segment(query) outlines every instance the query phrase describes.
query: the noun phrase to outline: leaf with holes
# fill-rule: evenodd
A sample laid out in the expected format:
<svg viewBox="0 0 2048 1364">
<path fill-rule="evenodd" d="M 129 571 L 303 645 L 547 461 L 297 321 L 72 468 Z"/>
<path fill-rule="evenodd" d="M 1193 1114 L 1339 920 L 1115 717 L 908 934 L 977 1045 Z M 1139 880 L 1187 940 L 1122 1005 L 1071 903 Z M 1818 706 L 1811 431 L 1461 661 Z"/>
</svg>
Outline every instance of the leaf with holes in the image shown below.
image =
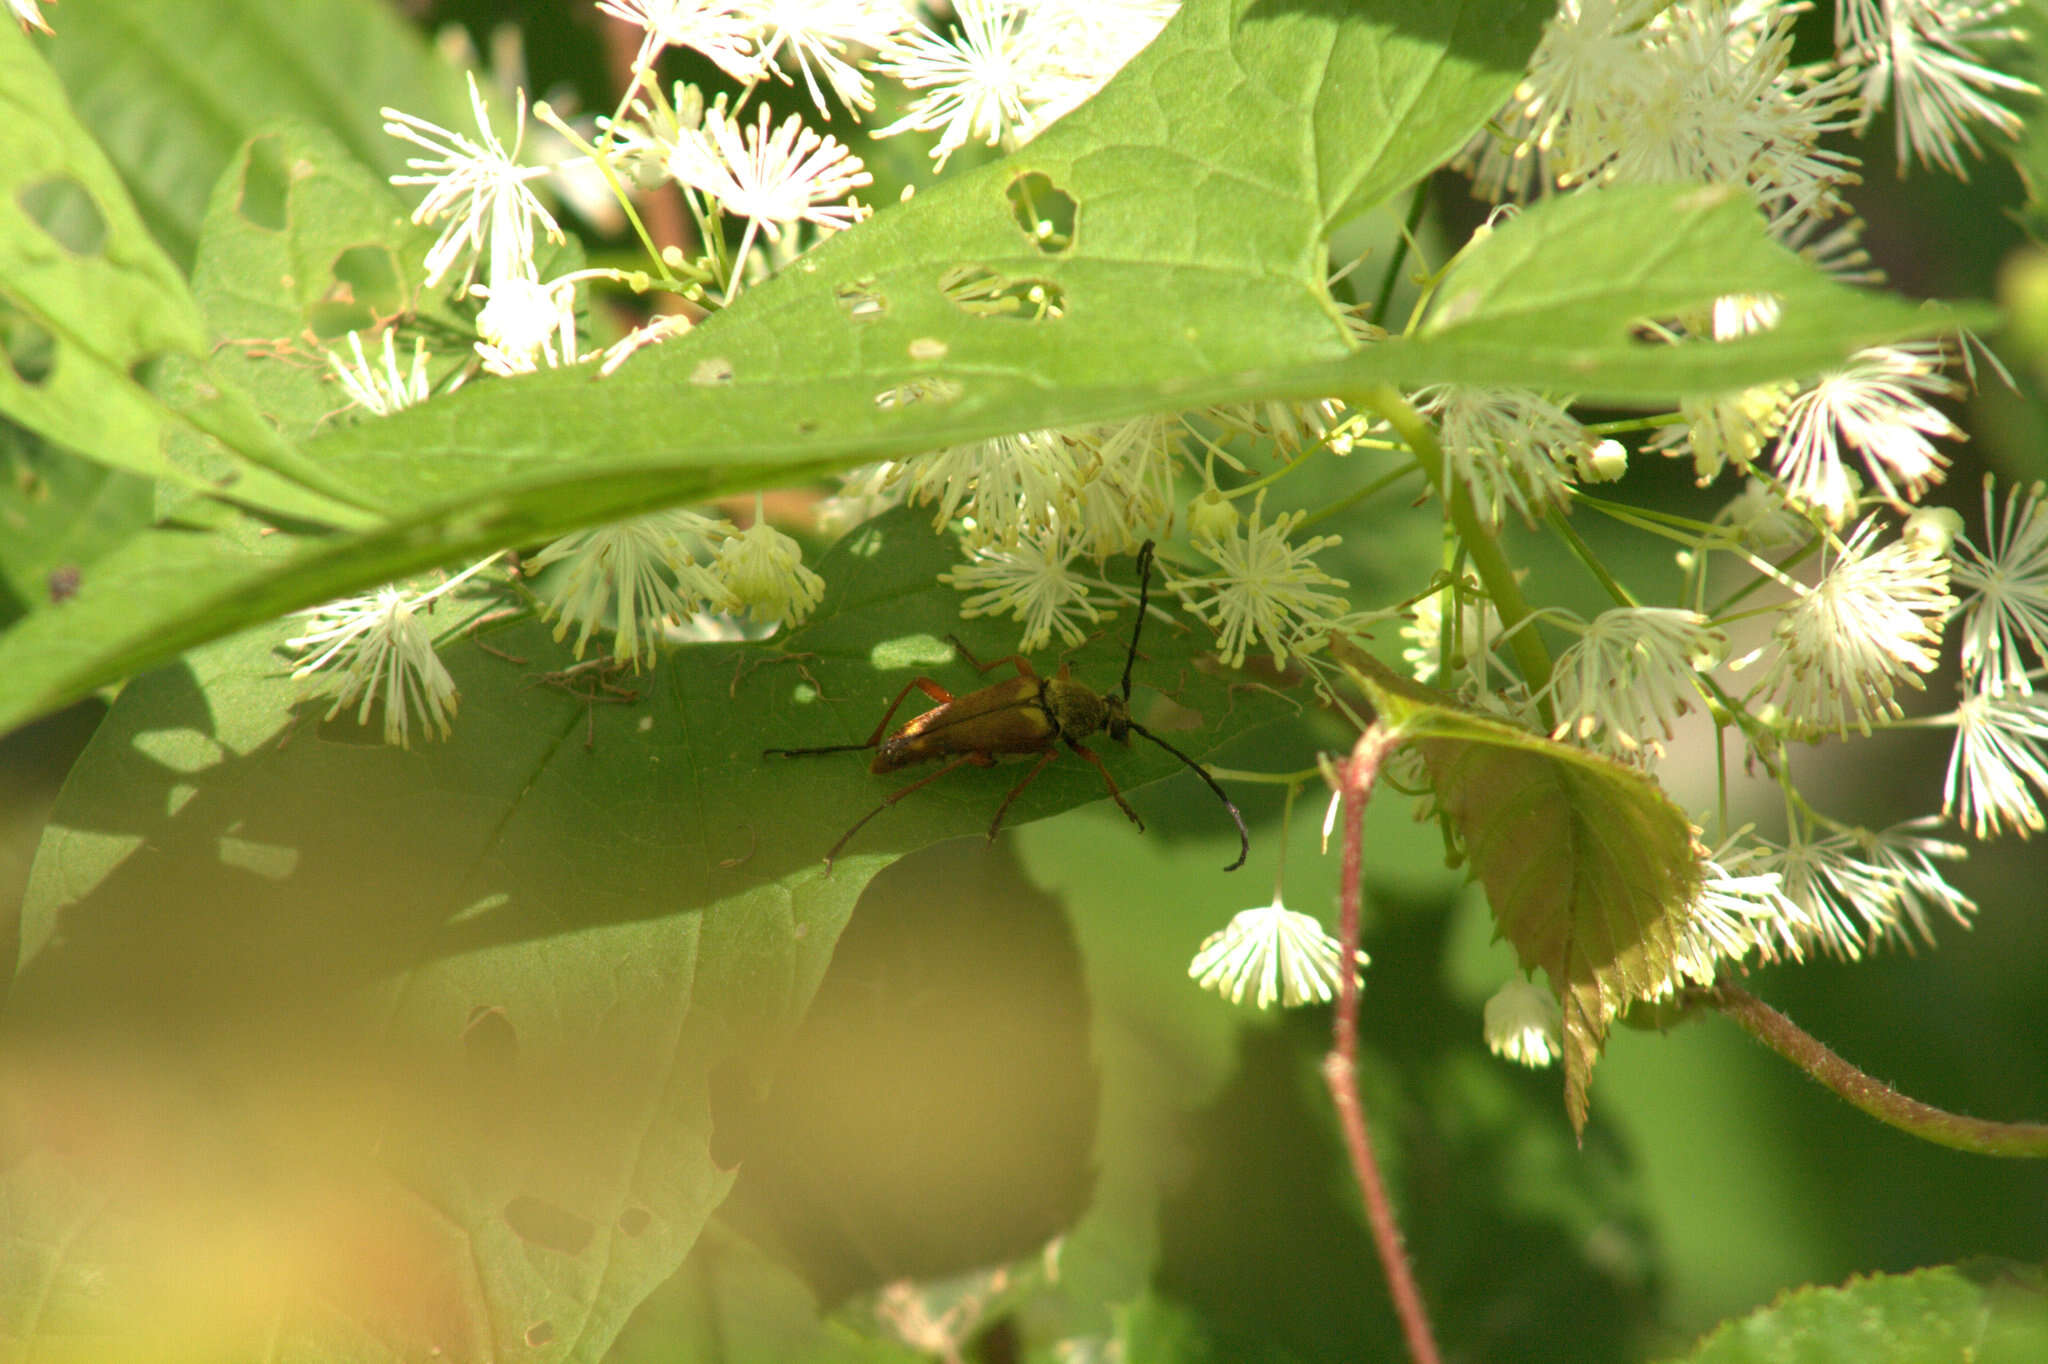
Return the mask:
<svg viewBox="0 0 2048 1364">
<path fill-rule="evenodd" d="M 1365 659 L 1353 661 L 1380 718 L 1418 748 L 1427 767 L 1438 808 L 1448 820 L 1488 896 L 1498 934 L 1512 944 L 1523 967 L 1544 969 L 1564 1011 L 1567 1109 L 1576 1129 L 1587 1121 L 1589 1079 L 1611 1023 L 1629 1004 L 1665 992 L 1676 974 L 1677 926 L 1701 886 L 1701 857 L 1689 820 L 1652 779 L 1633 769 L 1469 712 Z"/>
<path fill-rule="evenodd" d="M 1471 250 L 1447 284 L 1446 300 L 1420 333 L 1356 350 L 1324 284 L 1329 231 L 1437 166 L 1493 113 L 1519 74 L 1549 4 L 1404 0 L 1296 9 L 1230 0 L 1190 0 L 1173 24 L 1101 94 L 1012 158 L 946 182 L 833 239 L 698 328 L 597 383 L 583 370 L 477 385 L 386 421 L 329 432 L 308 446 L 322 471 L 379 507 L 385 523 L 356 534 L 314 537 L 253 558 L 235 539 L 152 535 L 86 568 L 63 617 L 38 612 L 0 641 L 0 728 L 283 607 L 305 605 L 408 572 L 662 505 L 817 477 L 866 461 L 1034 427 L 1075 425 L 1215 402 L 1319 396 L 1374 382 L 1546 383 L 1640 401 L 1822 368 L 1856 345 L 1941 329 L 1950 317 L 1839 287 L 1771 242 L 1744 203 L 1687 187 L 1652 187 L 1539 206 Z M 1733 292 L 1773 292 L 1785 303 L 1783 334 L 1725 347 L 1649 347 L 1633 332 L 1645 309 L 1674 310 Z"/>
<path fill-rule="evenodd" d="M 0 342 L 9 363 L 0 367 L 0 412 L 51 441 L 119 469 L 262 509 L 274 515 L 359 527 L 369 519 L 347 500 L 335 498 L 333 482 L 272 430 L 236 392 L 197 386 L 190 402 L 172 404 L 151 389 L 151 366 L 176 356 L 204 369 L 212 343 L 196 303 L 176 268 L 149 236 L 113 169 L 75 118 L 51 70 L 14 25 L 0 25 L 0 281 Z M 218 463 L 203 474 L 166 455 L 173 433 L 204 440 Z"/>
</svg>

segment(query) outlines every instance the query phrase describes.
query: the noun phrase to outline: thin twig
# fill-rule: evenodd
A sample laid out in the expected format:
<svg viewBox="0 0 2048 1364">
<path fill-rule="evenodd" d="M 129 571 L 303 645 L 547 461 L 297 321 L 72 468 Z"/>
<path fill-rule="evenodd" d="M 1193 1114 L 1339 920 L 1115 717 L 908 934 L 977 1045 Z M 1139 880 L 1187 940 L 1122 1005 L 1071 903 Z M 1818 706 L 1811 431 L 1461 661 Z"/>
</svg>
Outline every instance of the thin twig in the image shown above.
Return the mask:
<svg viewBox="0 0 2048 1364">
<path fill-rule="evenodd" d="M 1910 1098 L 1852 1065 L 1783 1015 L 1737 986 L 1723 985 L 1695 993 L 1697 998 L 1723 1013 L 1755 1037 L 1861 1111 L 1889 1125 L 1930 1142 L 1981 1155 L 2036 1158 L 2048 1157 L 2048 1124 L 1983 1120 L 1953 1113 Z"/>
<path fill-rule="evenodd" d="M 1376 723 L 1363 732 L 1349 760 L 1339 768 L 1344 812 L 1344 831 L 1340 893 L 1340 983 L 1332 1049 L 1323 1063 L 1324 1075 L 1343 1128 L 1347 1150 L 1389 1290 L 1414 1364 L 1439 1364 L 1440 1356 L 1395 1216 L 1374 1157 L 1356 1081 L 1358 990 L 1355 962 L 1359 944 L 1362 891 L 1362 824 L 1364 809 L 1383 761 L 1397 745 L 1397 738 Z"/>
</svg>

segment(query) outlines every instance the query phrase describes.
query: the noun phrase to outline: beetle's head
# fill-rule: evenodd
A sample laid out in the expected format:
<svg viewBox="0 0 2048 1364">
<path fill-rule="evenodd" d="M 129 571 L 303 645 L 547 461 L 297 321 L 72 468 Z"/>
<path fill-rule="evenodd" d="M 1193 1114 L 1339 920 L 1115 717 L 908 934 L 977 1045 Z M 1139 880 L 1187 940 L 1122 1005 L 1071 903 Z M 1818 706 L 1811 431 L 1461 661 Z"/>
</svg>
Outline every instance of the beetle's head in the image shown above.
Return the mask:
<svg viewBox="0 0 2048 1364">
<path fill-rule="evenodd" d="M 1128 744 L 1131 724 L 1127 701 L 1121 696 L 1111 693 L 1102 697 L 1105 712 L 1102 727 L 1112 740 Z"/>
</svg>

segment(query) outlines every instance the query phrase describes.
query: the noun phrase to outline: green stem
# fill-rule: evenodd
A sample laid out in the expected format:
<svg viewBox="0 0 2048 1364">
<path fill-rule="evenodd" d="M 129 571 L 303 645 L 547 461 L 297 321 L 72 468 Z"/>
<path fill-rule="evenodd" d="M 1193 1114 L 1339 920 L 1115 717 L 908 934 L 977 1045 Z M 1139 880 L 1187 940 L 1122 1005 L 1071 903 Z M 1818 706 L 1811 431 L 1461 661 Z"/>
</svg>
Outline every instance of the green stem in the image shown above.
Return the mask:
<svg viewBox="0 0 2048 1364">
<path fill-rule="evenodd" d="M 1307 530 L 1320 522 L 1334 517 L 1387 489 L 1408 476 L 1412 470 L 1406 466 L 1401 466 L 1353 491 L 1342 498 L 1304 517 L 1296 526 L 1297 531 Z"/>
<path fill-rule="evenodd" d="M 1722 1012 L 1768 1046 L 1866 1114 L 1923 1140 L 1980 1155 L 2032 1158 L 2048 1157 L 2048 1124 L 1983 1120 L 1945 1111 L 1906 1096 L 1855 1067 L 1772 1008 L 1737 987 L 1726 985 L 1696 993 L 1699 999 Z"/>
<path fill-rule="evenodd" d="M 1514 657 L 1531 694 L 1536 697 L 1545 730 L 1556 724 L 1545 691 L 1551 672 L 1550 658 L 1534 628 L 1521 628 L 1531 613 L 1493 529 L 1481 521 L 1464 482 L 1447 477 L 1443 453 L 1430 426 L 1395 387 L 1380 384 L 1346 397 L 1353 407 L 1372 410 L 1385 418 L 1408 445 L 1418 465 L 1446 509 L 1453 527 L 1503 625 Z"/>
<path fill-rule="evenodd" d="M 1398 241 L 1391 254 L 1370 317 L 1372 321 L 1382 326 L 1398 281 L 1400 267 L 1405 261 L 1409 247 L 1426 208 L 1429 179 L 1425 178 L 1417 183 L 1412 196 L 1410 208 Z"/>
<path fill-rule="evenodd" d="M 1608 570 L 1571 524 L 1560 508 L 1552 507 L 1546 519 L 1548 525 L 1565 543 L 1570 551 L 1587 571 L 1598 580 L 1619 606 L 1632 608 L 1639 604 L 1628 591 Z"/>
</svg>

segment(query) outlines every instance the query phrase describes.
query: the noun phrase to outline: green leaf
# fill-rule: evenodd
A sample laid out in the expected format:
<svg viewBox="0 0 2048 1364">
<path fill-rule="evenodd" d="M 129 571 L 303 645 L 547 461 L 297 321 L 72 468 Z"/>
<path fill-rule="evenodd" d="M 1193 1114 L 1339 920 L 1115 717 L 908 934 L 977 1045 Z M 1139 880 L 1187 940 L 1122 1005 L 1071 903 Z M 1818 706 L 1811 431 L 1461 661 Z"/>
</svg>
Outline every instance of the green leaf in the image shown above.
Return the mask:
<svg viewBox="0 0 2048 1364">
<path fill-rule="evenodd" d="M 1974 1364 L 2028 1364 L 2048 1356 L 2048 1282 L 2039 1266 L 1986 1260 L 1920 1270 L 1907 1274 L 1858 1277 L 1839 1287 L 1805 1288 L 1783 1295 L 1769 1307 L 1718 1328 L 1685 1358 L 1686 1364 Z"/>
<path fill-rule="evenodd" d="M 217 0 L 169 5 L 153 0 L 103 0 L 62 11 L 56 37 L 43 43 L 83 123 L 124 179 L 150 230 L 173 259 L 184 265 L 193 259 L 212 187 L 250 138 L 278 119 L 320 124 L 380 176 L 401 172 L 410 146 L 383 133 L 380 107 L 390 105 L 449 127 L 473 126 L 461 77 L 392 6 L 360 0 L 297 0 L 286 9 L 260 0 Z M 509 101 L 493 100 L 501 119 Z"/>
<path fill-rule="evenodd" d="M 47 604 L 69 595 L 80 568 L 143 530 L 152 518 L 153 484 L 52 448 L 17 428 L 0 427 L 0 590 L 0 620 L 12 622 L 27 604 Z"/>
<path fill-rule="evenodd" d="M 444 289 L 423 293 L 424 257 L 433 235 L 424 228 L 395 231 L 408 209 L 380 176 L 356 160 L 333 136 L 316 126 L 283 123 L 263 130 L 242 148 L 224 172 L 208 207 L 191 286 L 220 348 L 211 368 L 216 381 L 237 385 L 278 429 L 295 439 L 307 439 L 324 426 L 369 414 L 342 414 L 348 399 L 327 368 L 326 350 L 351 358 L 343 335 L 349 331 L 369 332 L 397 317 L 459 335 L 470 331 L 470 324 L 450 311 Z M 253 185 L 265 183 L 261 208 L 252 205 Z M 457 357 L 444 357 L 442 369 L 452 368 Z M 410 346 L 400 356 L 402 366 L 410 362 Z"/>
<path fill-rule="evenodd" d="M 183 359 L 204 372 L 210 342 L 198 308 L 176 268 L 149 237 L 113 170 L 73 117 L 53 73 L 17 29 L 0 34 L 0 89 L 8 103 L 0 122 L 0 321 L 8 325 L 8 365 L 0 368 L 0 412 L 51 441 L 115 468 L 283 515 L 360 526 L 368 520 L 355 508 L 326 494 L 332 482 L 276 435 L 236 393 L 195 382 L 186 402 L 171 404 L 150 388 L 149 370 L 167 359 Z M 195 438 L 213 456 L 203 471 L 169 456 L 166 447 L 176 434 Z"/>
<path fill-rule="evenodd" d="M 1702 869 L 1690 822 L 1653 779 L 1634 769 L 1462 710 L 1367 658 L 1354 659 L 1381 721 L 1416 745 L 1428 768 L 1438 809 L 1449 822 L 1487 893 L 1499 935 L 1513 946 L 1524 969 L 1543 968 L 1564 1009 L 1566 1105 L 1574 1127 L 1582 1131 L 1588 1114 L 1587 1086 L 1610 1026 L 1631 1002 L 1663 994 L 1677 974 L 1677 927 L 1699 889 Z"/>
<path fill-rule="evenodd" d="M 1382 381 L 1547 384 L 1637 401 L 1822 368 L 1856 344 L 1943 329 L 1955 316 L 1845 292 L 1771 243 L 1745 204 L 1693 188 L 1652 188 L 1539 207 L 1468 254 L 1429 333 L 1355 349 L 1323 282 L 1328 231 L 1463 144 L 1512 86 L 1548 5 L 1384 3 L 1299 9 L 1195 2 L 1108 89 L 1015 156 L 945 183 L 831 240 L 688 335 L 633 360 L 601 383 L 583 369 L 475 386 L 381 422 L 335 431 L 309 443 L 306 454 L 389 518 L 385 527 L 310 544 L 258 566 L 233 549 L 193 577 L 182 607 L 160 592 L 145 617 L 123 591 L 81 592 L 60 626 L 34 623 L 0 642 L 0 727 L 18 722 L 193 642 L 254 621 L 275 602 L 304 606 L 403 573 L 673 503 L 819 477 L 855 464 L 1001 433 L 1263 397 L 1316 397 Z M 1537 267 L 1573 280 L 1638 278 L 1659 307 L 1702 306 L 1723 292 L 1776 292 L 1794 317 L 1784 336 L 1725 347 L 1648 347 L 1629 338 L 1646 302 L 1604 287 L 1523 280 Z M 1010 192 L 1033 175 L 1076 201 L 1073 244 L 1050 252 L 1020 226 Z M 989 313 L 974 289 L 1031 287 L 1058 301 L 1055 317 Z M 147 546 L 87 580 L 154 575 Z M 110 642 L 98 652 L 49 653 L 51 634 Z M 1700 247 L 1699 268 L 1657 250 L 1672 241 Z M 1588 213 L 1613 217 L 1582 233 Z"/>
<path fill-rule="evenodd" d="M 43 1269 L 0 1279 L 0 1316 L 31 1350 L 57 1352 L 90 1332 L 132 1329 L 138 1359 L 161 1333 L 226 1332 L 234 1325 L 174 1314 L 177 1263 L 283 1262 L 266 1287 L 296 1358 L 323 1358 L 353 1336 L 308 1303 L 333 1303 L 369 1358 L 496 1355 L 597 1360 L 637 1304 L 678 1266 L 733 1176 L 713 1155 L 712 1076 L 758 1076 L 807 1005 L 865 881 L 898 850 L 982 830 L 1025 768 L 961 771 L 878 816 L 827 875 L 820 855 L 905 778 L 877 779 L 859 753 L 766 761 L 763 746 L 863 738 L 904 676 L 927 669 L 963 688 L 981 684 L 935 637 L 958 604 L 934 576 L 950 551 L 910 513 L 858 530 L 821 564 L 835 590 L 825 622 L 775 650 L 716 645 L 678 651 L 645 679 L 570 662 L 538 622 L 486 620 L 498 601 L 482 590 L 442 599 L 432 619 L 464 698 L 454 739 L 407 753 L 297 697 L 275 627 L 225 641 L 127 687 L 72 774 L 36 865 L 1 1065 L 9 1130 L 44 1133 L 66 1111 L 107 1113 L 110 1145 L 46 1146 L 0 1175 L 1 1224 L 0 1262 Z M 1247 697 L 1190 667 L 1198 635 L 1155 626 L 1139 674 L 1138 710 L 1194 753 L 1283 705 Z M 1018 823 L 1103 797 L 1101 776 L 1071 756 L 1052 764 L 1009 811 Z M 208 1229 L 188 1226 L 175 1194 L 210 1169 L 267 1172 Z M 1168 754 L 1100 745 L 1119 782 L 1132 788 L 1179 768 Z M 1076 677 L 1112 684 L 1126 647 L 1120 626 L 1073 656 Z M 117 1130 L 145 1147 L 146 1176 L 116 1178 Z M 376 1275 L 355 1269 L 357 1241 L 383 1246 Z M 1161 687 L 1203 728 L 1173 731 Z"/>
</svg>

